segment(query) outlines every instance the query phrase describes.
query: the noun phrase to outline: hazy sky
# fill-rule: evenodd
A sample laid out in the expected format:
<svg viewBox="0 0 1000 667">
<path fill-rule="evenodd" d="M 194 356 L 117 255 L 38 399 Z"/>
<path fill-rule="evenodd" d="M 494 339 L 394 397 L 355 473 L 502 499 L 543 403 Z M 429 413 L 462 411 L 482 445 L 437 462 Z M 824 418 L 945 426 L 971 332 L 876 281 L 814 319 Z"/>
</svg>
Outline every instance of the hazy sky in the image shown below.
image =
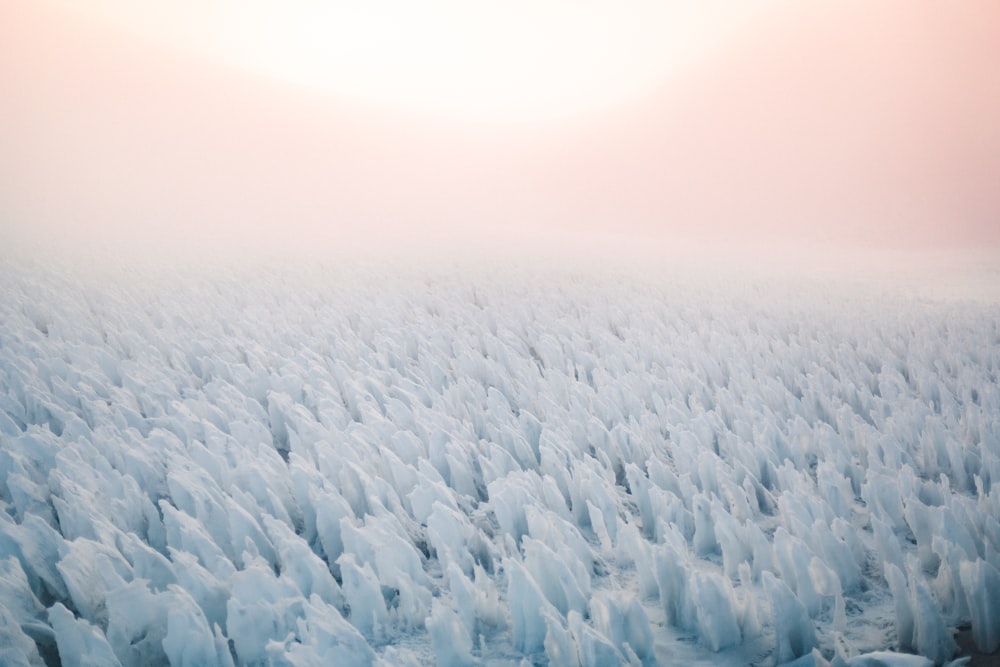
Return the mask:
<svg viewBox="0 0 1000 667">
<path fill-rule="evenodd" d="M 87 0 L 54 0 L 133 33 L 210 60 L 338 96 L 460 121 L 499 121 L 548 119 L 612 105 L 621 99 L 653 90 L 665 76 L 696 61 L 767 13 L 777 2 L 624 0 L 352 0 Z"/>
<path fill-rule="evenodd" d="M 7 238 L 141 241 L 154 246 L 337 246 L 343 241 L 443 244 L 460 239 L 551 239 L 561 234 L 608 233 L 658 241 L 694 236 L 781 243 L 798 240 L 882 246 L 999 244 L 1000 229 L 1000 5 L 991 0 L 944 3 L 921 0 L 799 2 L 515 1 L 503 2 L 373 0 L 368 2 L 97 0 L 91 2 L 0 0 L 0 223 Z"/>
</svg>

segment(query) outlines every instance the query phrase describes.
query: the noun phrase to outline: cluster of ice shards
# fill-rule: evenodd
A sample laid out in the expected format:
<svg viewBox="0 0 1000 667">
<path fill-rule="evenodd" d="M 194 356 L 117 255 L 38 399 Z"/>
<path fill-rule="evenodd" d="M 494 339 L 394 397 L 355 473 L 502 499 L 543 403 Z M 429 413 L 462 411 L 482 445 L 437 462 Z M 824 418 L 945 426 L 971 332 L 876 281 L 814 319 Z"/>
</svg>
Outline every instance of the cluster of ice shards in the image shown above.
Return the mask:
<svg viewBox="0 0 1000 667">
<path fill-rule="evenodd" d="M 326 267 L 246 272 L 92 274 L 85 278 L 9 263 L 0 273 L 0 663 L 7 665 L 189 665 L 548 664 L 568 667 L 709 662 L 873 665 L 943 663 L 955 655 L 954 629 L 968 625 L 980 651 L 994 651 L 1000 643 L 1000 309 L 991 304 L 925 303 L 901 297 L 834 294 L 818 285 L 714 287 L 567 273 L 378 272 Z"/>
</svg>

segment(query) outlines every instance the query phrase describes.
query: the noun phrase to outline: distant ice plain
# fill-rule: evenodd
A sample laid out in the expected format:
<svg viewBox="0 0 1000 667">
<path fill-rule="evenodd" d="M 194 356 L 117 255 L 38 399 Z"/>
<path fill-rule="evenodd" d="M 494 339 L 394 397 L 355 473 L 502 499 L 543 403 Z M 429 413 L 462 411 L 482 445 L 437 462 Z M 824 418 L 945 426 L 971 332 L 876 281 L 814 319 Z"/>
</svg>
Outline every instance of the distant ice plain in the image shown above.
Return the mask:
<svg viewBox="0 0 1000 667">
<path fill-rule="evenodd" d="M 991 253 L 926 253 L 926 262 L 865 252 L 818 261 L 701 248 L 608 263 L 524 261 L 370 263 L 353 260 L 288 262 L 67 267 L 8 257 L 0 263 L 0 644 L 0 664 L 78 663 L 85 652 L 104 664 L 524 664 L 774 664 L 813 654 L 817 662 L 901 649 L 942 663 L 954 657 L 953 630 L 969 626 L 981 650 L 995 650 L 1000 639 L 1000 445 L 1000 264 Z"/>
</svg>

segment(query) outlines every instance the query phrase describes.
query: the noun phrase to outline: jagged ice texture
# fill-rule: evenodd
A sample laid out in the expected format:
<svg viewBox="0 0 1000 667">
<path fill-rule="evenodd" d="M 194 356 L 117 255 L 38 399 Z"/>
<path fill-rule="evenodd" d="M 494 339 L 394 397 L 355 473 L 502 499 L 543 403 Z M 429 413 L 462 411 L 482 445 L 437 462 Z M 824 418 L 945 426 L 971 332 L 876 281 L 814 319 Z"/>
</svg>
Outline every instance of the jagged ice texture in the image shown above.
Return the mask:
<svg viewBox="0 0 1000 667">
<path fill-rule="evenodd" d="M 296 269 L 99 272 L 85 277 L 10 261 L 0 267 L 0 659 L 4 665 L 458 665 L 769 664 L 798 660 L 875 664 L 891 650 L 916 653 L 942 664 L 955 654 L 954 628 L 968 624 L 981 651 L 1000 645 L 1000 474 L 1000 310 L 995 303 L 931 302 L 874 290 L 837 291 L 817 283 L 697 281 L 564 271 L 397 270 L 313 266 Z"/>
</svg>

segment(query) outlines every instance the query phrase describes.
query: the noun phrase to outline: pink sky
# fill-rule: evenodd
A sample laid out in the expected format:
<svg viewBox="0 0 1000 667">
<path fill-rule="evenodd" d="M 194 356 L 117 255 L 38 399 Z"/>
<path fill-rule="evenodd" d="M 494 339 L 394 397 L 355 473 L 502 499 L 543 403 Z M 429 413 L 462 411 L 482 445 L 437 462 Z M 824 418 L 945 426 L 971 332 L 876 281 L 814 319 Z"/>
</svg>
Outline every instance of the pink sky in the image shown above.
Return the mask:
<svg viewBox="0 0 1000 667">
<path fill-rule="evenodd" d="M 991 0 L 943 4 L 931 0 L 786 4 L 645 95 L 590 114 L 533 124 L 466 124 L 337 100 L 223 65 L 22 0 L 0 0 L 0 221 L 7 235 L 94 239 L 125 238 L 161 245 L 296 243 L 316 248 L 350 237 L 370 242 L 483 237 L 508 233 L 612 233 L 656 240 L 710 236 L 778 243 L 798 240 L 881 246 L 1000 245 L 1000 6 Z"/>
</svg>

